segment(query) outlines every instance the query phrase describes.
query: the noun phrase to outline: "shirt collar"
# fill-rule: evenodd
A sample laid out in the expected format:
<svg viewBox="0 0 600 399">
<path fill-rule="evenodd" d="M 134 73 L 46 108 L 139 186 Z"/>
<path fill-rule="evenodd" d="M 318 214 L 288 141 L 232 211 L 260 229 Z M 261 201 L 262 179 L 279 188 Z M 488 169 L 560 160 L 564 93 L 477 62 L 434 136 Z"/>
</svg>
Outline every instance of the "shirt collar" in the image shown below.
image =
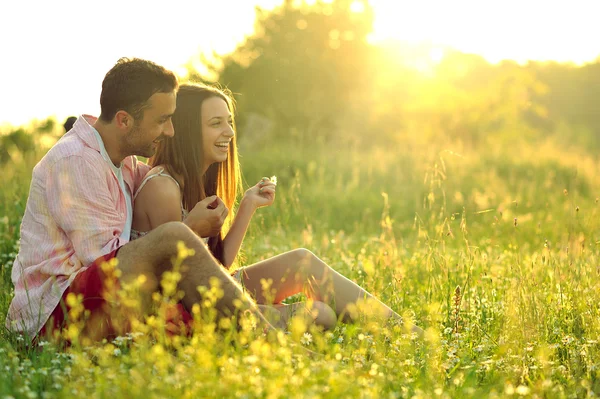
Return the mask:
<svg viewBox="0 0 600 399">
<path fill-rule="evenodd" d="M 110 158 L 105 148 L 102 138 L 99 133 L 95 128 L 92 128 L 94 133 L 96 137 L 97 143 L 100 149 L 100 153 L 105 161 L 111 166 L 111 169 L 116 172 L 120 171 L 123 164 L 122 160 L 117 168 L 114 164 Z"/>
<path fill-rule="evenodd" d="M 97 119 L 97 118 L 90 115 L 81 115 L 74 124 L 73 131 L 84 141 L 86 145 L 100 153 L 103 158 L 111 167 L 115 172 L 120 171 L 123 164 L 123 160 L 118 167 L 114 165 L 105 148 L 102 138 L 97 130 L 93 126 Z"/>
<path fill-rule="evenodd" d="M 93 124 L 96 122 L 97 118 L 89 115 L 81 115 L 76 121 L 73 126 L 72 131 L 75 134 L 89 147 L 96 150 L 96 151 L 100 152 L 100 147 L 94 133 L 97 130 L 93 128 Z"/>
</svg>

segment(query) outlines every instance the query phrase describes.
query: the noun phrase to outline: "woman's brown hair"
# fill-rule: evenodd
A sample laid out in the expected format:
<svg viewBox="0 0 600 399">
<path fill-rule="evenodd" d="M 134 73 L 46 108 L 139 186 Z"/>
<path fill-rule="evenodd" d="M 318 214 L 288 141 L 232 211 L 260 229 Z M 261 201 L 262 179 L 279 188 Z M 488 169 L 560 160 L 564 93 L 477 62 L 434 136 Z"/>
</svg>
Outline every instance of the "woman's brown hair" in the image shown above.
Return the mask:
<svg viewBox="0 0 600 399">
<path fill-rule="evenodd" d="M 172 118 L 175 133 L 173 137 L 162 140 L 159 145 L 156 153 L 150 160 L 151 166 L 164 165 L 169 175 L 183 177 L 182 191 L 183 207 L 190 212 L 198 202 L 207 197 L 213 195 L 219 196 L 230 210 L 226 221 L 220 234 L 209 239 L 208 246 L 215 257 L 223 264 L 223 230 L 227 230 L 233 220 L 234 208 L 238 189 L 241 184 L 236 139 L 235 134 L 229 146 L 228 155 L 226 162 L 211 164 L 203 177 L 202 172 L 204 164 L 202 132 L 202 116 L 201 112 L 202 104 L 206 99 L 217 97 L 225 101 L 234 119 L 234 103 L 232 97 L 228 91 L 202 84 L 183 84 L 178 89 L 176 110 Z"/>
</svg>

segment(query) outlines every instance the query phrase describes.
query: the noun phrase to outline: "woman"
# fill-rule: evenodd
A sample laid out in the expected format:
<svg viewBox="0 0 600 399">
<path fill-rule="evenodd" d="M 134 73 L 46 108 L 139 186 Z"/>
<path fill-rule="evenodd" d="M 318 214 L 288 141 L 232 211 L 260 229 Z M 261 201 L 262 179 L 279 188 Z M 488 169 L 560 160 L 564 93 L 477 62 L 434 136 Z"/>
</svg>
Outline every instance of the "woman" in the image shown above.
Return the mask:
<svg viewBox="0 0 600 399">
<path fill-rule="evenodd" d="M 177 107 L 172 119 L 175 132 L 174 137 L 161 141 L 150 163 L 153 167 L 135 196 L 132 238 L 141 235 L 163 223 L 181 220 L 200 201 L 207 201 L 207 208 L 233 209 L 240 180 L 232 100 L 224 91 L 204 85 L 186 84 L 180 86 L 177 98 Z M 334 327 L 338 317 L 350 320 L 360 315 L 348 311 L 359 299 L 371 299 L 377 313 L 400 322 L 400 316 L 356 284 L 335 271 L 308 250 L 297 249 L 240 269 L 233 275 L 254 298 L 259 305 L 272 305 L 279 312 L 274 312 L 272 307 L 261 307 L 269 319 L 279 318 L 279 325 L 284 326 L 291 316 L 301 314 L 308 320 L 327 329 Z M 276 182 L 268 178 L 264 178 L 244 193 L 235 216 L 229 214 L 222 231 L 214 231 L 203 237 L 214 256 L 228 269 L 234 262 L 253 214 L 258 208 L 271 205 L 275 199 Z M 285 298 L 301 292 L 309 298 L 308 304 L 299 303 L 285 306 L 281 303 Z M 264 293 L 261 281 L 272 280 L 269 291 Z M 209 206 L 216 194 L 216 200 Z"/>
</svg>

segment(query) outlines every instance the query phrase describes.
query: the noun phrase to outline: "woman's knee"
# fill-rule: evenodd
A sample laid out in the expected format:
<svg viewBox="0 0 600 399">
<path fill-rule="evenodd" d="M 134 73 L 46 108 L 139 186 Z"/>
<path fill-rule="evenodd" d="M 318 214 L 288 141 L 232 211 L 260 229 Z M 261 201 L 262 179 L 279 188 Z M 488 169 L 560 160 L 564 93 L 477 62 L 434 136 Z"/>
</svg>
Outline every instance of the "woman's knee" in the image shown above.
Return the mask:
<svg viewBox="0 0 600 399">
<path fill-rule="evenodd" d="M 294 257 L 297 261 L 302 262 L 310 262 L 315 259 L 317 258 L 315 254 L 309 250 L 305 248 L 297 248 L 287 253 Z"/>
<path fill-rule="evenodd" d="M 293 264 L 302 269 L 309 270 L 314 274 L 318 274 L 320 275 L 325 265 L 314 253 L 309 250 L 305 248 L 299 248 L 288 252 L 289 256 L 293 258 L 290 264 Z"/>
</svg>

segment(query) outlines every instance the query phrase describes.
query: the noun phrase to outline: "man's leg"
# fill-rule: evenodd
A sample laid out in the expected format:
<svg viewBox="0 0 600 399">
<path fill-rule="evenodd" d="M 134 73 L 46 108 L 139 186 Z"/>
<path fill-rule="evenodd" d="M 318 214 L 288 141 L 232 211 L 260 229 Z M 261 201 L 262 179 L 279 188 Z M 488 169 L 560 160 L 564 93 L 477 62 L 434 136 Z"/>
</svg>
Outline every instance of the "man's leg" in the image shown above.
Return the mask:
<svg viewBox="0 0 600 399">
<path fill-rule="evenodd" d="M 245 294 L 240 286 L 224 269 L 214 258 L 204 244 L 192 230 L 182 223 L 178 222 L 172 222 L 161 225 L 144 236 L 125 245 L 117 253 L 118 267 L 121 271 L 121 279 L 126 282 L 135 280 L 139 275 L 145 275 L 147 281 L 142 294 L 145 298 L 145 303 L 150 303 L 151 293 L 156 290 L 163 273 L 172 269 L 172 263 L 178 254 L 177 242 L 181 241 L 190 249 L 194 250 L 195 254 L 184 261 L 185 268 L 180 271 L 182 275 L 178 288 L 185 293 L 182 301 L 187 309 L 191 309 L 193 305 L 201 301 L 201 294 L 197 291 L 198 286 L 210 287 L 211 278 L 217 277 L 224 295 L 216 304 L 217 311 L 224 316 L 230 316 L 241 310 L 249 310 L 257 316 L 268 328 L 273 328 L 262 316 L 253 300 Z M 242 307 L 236 306 L 241 303 Z"/>
</svg>

